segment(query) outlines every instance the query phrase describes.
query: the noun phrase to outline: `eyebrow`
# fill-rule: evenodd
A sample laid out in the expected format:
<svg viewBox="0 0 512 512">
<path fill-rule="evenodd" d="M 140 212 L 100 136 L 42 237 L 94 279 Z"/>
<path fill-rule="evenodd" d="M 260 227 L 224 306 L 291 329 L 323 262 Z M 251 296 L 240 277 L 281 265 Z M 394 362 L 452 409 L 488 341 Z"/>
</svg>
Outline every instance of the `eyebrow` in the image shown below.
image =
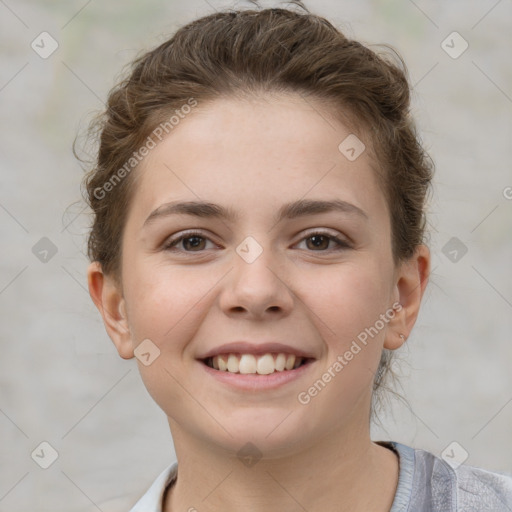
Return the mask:
<svg viewBox="0 0 512 512">
<path fill-rule="evenodd" d="M 233 222 L 239 219 L 238 213 L 234 210 L 214 203 L 198 201 L 176 201 L 162 204 L 150 214 L 145 221 L 143 227 L 154 222 L 157 219 L 174 215 L 189 215 L 204 218 L 217 218 Z M 360 208 L 348 202 L 337 199 L 332 200 L 299 200 L 283 205 L 279 210 L 274 218 L 275 222 L 278 223 L 284 219 L 291 219 L 334 211 L 352 215 L 358 215 L 368 220 L 367 214 Z"/>
</svg>

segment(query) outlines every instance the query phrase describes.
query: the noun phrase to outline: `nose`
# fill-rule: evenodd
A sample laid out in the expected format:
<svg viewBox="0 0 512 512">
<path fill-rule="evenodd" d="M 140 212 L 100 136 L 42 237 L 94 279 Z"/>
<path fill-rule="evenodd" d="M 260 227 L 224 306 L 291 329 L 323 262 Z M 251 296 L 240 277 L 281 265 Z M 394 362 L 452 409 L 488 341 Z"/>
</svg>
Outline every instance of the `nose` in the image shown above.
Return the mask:
<svg viewBox="0 0 512 512">
<path fill-rule="evenodd" d="M 236 315 L 254 319 L 262 319 L 268 316 L 274 318 L 286 316 L 293 310 L 294 297 L 289 280 L 289 273 L 283 264 L 279 265 L 277 257 L 272 253 L 271 249 L 265 249 L 260 245 L 249 240 L 247 245 L 241 244 L 234 253 L 233 262 L 234 267 L 227 277 L 220 298 L 220 304 L 224 312 L 229 315 Z"/>
</svg>

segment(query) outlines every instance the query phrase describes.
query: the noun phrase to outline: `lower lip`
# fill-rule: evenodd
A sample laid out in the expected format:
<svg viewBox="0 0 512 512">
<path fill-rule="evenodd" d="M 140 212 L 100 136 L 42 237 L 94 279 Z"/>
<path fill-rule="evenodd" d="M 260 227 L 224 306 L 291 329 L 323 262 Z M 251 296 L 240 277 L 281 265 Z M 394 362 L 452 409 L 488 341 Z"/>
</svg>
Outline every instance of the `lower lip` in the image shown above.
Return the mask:
<svg viewBox="0 0 512 512">
<path fill-rule="evenodd" d="M 216 370 L 212 368 L 200 361 L 199 362 L 206 372 L 219 381 L 241 390 L 254 391 L 267 390 L 271 390 L 298 379 L 306 373 L 314 363 L 314 359 L 293 370 L 276 371 L 267 375 L 231 373 L 226 371 Z"/>
</svg>

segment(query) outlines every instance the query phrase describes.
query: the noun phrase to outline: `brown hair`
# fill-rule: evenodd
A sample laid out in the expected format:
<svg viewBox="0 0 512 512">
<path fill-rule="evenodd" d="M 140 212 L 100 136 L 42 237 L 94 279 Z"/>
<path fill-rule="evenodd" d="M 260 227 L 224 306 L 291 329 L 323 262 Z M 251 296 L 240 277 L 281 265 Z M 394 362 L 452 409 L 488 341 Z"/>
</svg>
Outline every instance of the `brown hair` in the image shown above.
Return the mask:
<svg viewBox="0 0 512 512">
<path fill-rule="evenodd" d="M 377 156 L 378 167 L 376 172 L 390 211 L 392 231 L 392 249 L 395 265 L 411 257 L 417 245 L 425 242 L 425 203 L 433 172 L 433 163 L 422 147 L 409 112 L 410 95 L 405 64 L 396 53 L 379 55 L 358 42 L 347 38 L 325 18 L 307 12 L 301 13 L 286 9 L 268 9 L 219 12 L 196 20 L 179 29 L 172 38 L 136 59 L 132 64 L 129 76 L 111 90 L 106 109 L 91 128 L 100 134 L 97 162 L 84 179 L 88 203 L 95 215 L 88 242 L 89 259 L 100 262 L 104 272 L 120 280 L 121 241 L 128 209 L 133 192 L 134 174 L 126 165 L 159 124 L 168 119 L 170 114 L 193 100 L 203 104 L 216 98 L 255 95 L 259 93 L 293 92 L 321 101 L 346 123 L 346 117 Z M 384 350 L 373 389 L 381 387 L 390 365 L 390 351 Z"/>
</svg>

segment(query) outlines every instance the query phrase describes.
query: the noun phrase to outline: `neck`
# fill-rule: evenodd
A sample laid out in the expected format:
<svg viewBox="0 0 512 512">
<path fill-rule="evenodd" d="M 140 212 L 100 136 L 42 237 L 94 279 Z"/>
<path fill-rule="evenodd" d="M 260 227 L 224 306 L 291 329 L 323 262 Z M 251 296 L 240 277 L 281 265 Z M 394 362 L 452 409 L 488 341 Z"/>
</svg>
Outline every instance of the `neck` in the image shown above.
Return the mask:
<svg viewBox="0 0 512 512">
<path fill-rule="evenodd" d="M 265 512 L 269 510 L 279 510 L 284 512 L 336 510 L 342 512 L 361 512 L 371 510 L 375 512 L 390 512 L 398 480 L 398 458 L 391 450 L 371 442 L 368 430 L 356 429 L 341 436 L 339 432 L 330 433 L 288 456 L 277 458 L 262 458 L 256 462 L 247 459 L 245 464 L 232 452 L 213 450 L 210 443 L 199 441 L 169 419 L 178 461 L 178 479 L 168 493 L 163 510 L 167 512 L 182 510 L 204 512 L 233 512 L 241 510 L 252 512 Z"/>
</svg>

